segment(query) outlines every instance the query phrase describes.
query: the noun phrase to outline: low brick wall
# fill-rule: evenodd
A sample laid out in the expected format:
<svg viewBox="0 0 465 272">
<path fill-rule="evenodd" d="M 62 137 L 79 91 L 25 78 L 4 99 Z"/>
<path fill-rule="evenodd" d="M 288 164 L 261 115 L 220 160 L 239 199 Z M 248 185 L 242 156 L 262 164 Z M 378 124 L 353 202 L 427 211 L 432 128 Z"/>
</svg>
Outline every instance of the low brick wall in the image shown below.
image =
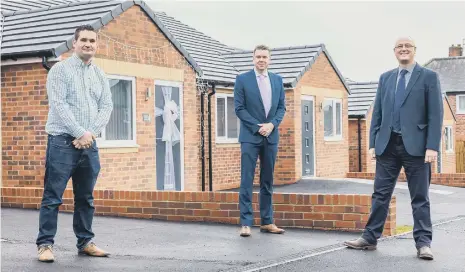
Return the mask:
<svg viewBox="0 0 465 272">
<path fill-rule="evenodd" d="M 101 215 L 179 221 L 213 222 L 239 225 L 238 192 L 190 192 L 140 191 L 94 190 L 96 215 Z M 371 195 L 311 194 L 293 194 L 275 193 L 273 197 L 275 223 L 279 226 L 288 227 L 359 232 L 363 230 L 368 219 L 371 205 Z M 43 190 L 42 188 L 25 188 L 3 187 L 2 192 L 2 207 L 10 207 L 34 209 L 39 209 Z M 396 227 L 396 199 L 393 197 L 385 227 L 384 235 L 393 235 Z M 73 190 L 66 189 L 63 199 L 63 204 L 60 208 L 61 211 L 73 212 Z M 258 194 L 254 192 L 253 199 L 253 204 L 255 216 L 255 225 L 259 225 Z"/>
<path fill-rule="evenodd" d="M 433 173 L 431 179 L 431 183 L 434 184 L 449 186 L 456 187 L 460 187 L 465 188 L 465 173 Z M 354 178 L 374 180 L 375 173 L 362 172 L 348 172 L 346 176 L 348 178 Z M 401 173 L 399 176 L 398 181 L 405 182 L 406 178 L 405 173 Z"/>
</svg>

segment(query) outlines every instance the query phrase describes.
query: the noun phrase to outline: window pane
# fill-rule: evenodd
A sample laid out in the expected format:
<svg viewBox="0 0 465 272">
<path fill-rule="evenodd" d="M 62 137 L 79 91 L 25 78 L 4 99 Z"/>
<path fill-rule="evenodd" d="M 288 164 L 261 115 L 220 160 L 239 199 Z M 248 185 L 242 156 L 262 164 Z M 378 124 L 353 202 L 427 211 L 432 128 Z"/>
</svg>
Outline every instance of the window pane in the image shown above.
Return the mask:
<svg viewBox="0 0 465 272">
<path fill-rule="evenodd" d="M 217 136 L 220 137 L 224 137 L 225 135 L 225 99 L 223 98 L 217 98 Z"/>
<path fill-rule="evenodd" d="M 459 105 L 459 110 L 461 111 L 465 111 L 465 96 L 458 96 L 458 102 L 457 102 Z"/>
<path fill-rule="evenodd" d="M 234 97 L 227 97 L 227 126 L 228 124 L 227 133 L 227 137 L 230 138 L 238 138 L 238 124 L 237 119 L 238 119 L 235 113 L 234 101 Z"/>
<path fill-rule="evenodd" d="M 133 140 L 133 133 L 132 98 L 132 81 L 127 80 L 113 79 L 109 79 L 110 87 L 112 95 L 113 106 L 113 110 L 111 114 L 109 122 L 105 129 L 105 140 Z"/>
<path fill-rule="evenodd" d="M 336 135 L 342 135 L 342 130 L 341 132 L 342 127 L 341 112 L 341 103 L 336 103 Z"/>
<path fill-rule="evenodd" d="M 325 101 L 324 104 L 324 136 L 333 136 L 333 110 L 332 101 Z"/>
</svg>

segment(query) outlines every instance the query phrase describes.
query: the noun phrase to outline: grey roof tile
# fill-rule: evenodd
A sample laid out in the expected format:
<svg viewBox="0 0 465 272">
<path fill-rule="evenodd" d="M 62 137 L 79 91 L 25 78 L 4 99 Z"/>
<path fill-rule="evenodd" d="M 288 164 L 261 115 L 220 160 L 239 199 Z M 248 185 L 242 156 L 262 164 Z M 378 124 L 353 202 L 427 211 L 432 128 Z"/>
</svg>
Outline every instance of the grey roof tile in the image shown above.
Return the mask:
<svg viewBox="0 0 465 272">
<path fill-rule="evenodd" d="M 178 41 L 174 40 L 169 32 L 161 23 L 150 8 L 142 1 L 80 0 L 48 0 L 44 1 L 32 0 L 25 0 L 19 4 L 15 4 L 11 1 L 6 0 L 4 6 L 2 1 L 3 33 L 1 39 L 2 55 L 2 59 L 14 57 L 21 57 L 40 54 L 43 55 L 57 57 L 72 48 L 72 41 L 75 28 L 80 25 L 85 24 L 89 24 L 98 29 L 107 24 L 117 16 L 129 8 L 136 4 L 140 6 L 195 69 L 198 73 L 202 72 L 195 61 L 181 45 Z"/>
<path fill-rule="evenodd" d="M 465 56 L 460 57 L 434 58 L 423 66 L 427 68 L 437 72 L 439 76 L 442 91 L 449 93 L 456 92 L 461 93 L 465 93 Z"/>
<path fill-rule="evenodd" d="M 378 82 L 356 82 L 348 79 L 347 83 L 351 91 L 348 100 L 348 111 L 349 117 L 356 117 L 358 116 L 365 117 L 375 98 L 378 86 Z"/>
</svg>

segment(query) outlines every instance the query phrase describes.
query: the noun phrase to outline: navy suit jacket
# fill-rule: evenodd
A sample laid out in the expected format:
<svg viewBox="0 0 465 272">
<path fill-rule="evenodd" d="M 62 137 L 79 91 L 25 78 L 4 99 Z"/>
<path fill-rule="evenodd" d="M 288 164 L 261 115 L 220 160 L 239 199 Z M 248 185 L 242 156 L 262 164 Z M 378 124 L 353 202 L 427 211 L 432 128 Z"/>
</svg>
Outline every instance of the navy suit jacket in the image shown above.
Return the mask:
<svg viewBox="0 0 465 272">
<path fill-rule="evenodd" d="M 406 93 L 402 99 L 400 111 L 400 120 L 402 137 L 406 151 L 413 156 L 424 156 L 427 149 L 439 151 L 441 139 L 443 118 L 444 111 L 443 106 L 443 99 L 439 79 L 437 73 L 433 71 L 416 64 L 406 89 Z M 370 137 L 369 148 L 375 148 L 376 155 L 381 155 L 384 151 L 390 139 L 392 127 L 392 116 L 398 72 L 398 67 L 381 75 L 380 77 L 374 105 L 372 119 L 370 129 Z"/>
<path fill-rule="evenodd" d="M 285 96 L 282 77 L 270 72 L 268 74 L 271 83 L 272 95 L 272 104 L 267 118 L 256 77 L 254 69 L 239 75 L 236 78 L 234 90 L 235 112 L 237 116 L 241 121 L 239 140 L 240 142 L 255 143 L 261 143 L 266 138 L 271 145 L 279 143 L 279 133 L 278 128 L 286 112 L 285 101 Z M 259 124 L 270 122 L 274 125 L 274 129 L 267 138 L 263 136 L 258 132 L 260 128 Z"/>
</svg>

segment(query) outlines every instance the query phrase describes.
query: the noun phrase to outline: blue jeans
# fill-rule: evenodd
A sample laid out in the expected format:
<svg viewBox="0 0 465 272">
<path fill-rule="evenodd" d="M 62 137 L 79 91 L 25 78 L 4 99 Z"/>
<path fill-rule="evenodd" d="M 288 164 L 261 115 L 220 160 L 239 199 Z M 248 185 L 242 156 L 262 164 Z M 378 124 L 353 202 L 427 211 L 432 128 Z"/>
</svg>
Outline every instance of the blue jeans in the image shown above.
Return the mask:
<svg viewBox="0 0 465 272">
<path fill-rule="evenodd" d="M 94 236 L 92 229 L 93 214 L 95 210 L 93 200 L 93 192 L 100 169 L 99 153 L 95 141 L 89 149 L 76 149 L 72 142 L 74 138 L 67 134 L 56 136 L 49 135 L 46 154 L 46 168 L 44 180 L 44 191 L 40 210 L 39 223 L 39 234 L 36 242 L 37 246 L 53 245 L 55 236 L 57 231 L 57 223 L 59 207 L 62 203 L 62 198 L 68 182 L 71 177 L 73 182 L 74 204 L 73 230 L 77 238 L 77 247 L 80 251 L 91 241 Z"/>
</svg>

